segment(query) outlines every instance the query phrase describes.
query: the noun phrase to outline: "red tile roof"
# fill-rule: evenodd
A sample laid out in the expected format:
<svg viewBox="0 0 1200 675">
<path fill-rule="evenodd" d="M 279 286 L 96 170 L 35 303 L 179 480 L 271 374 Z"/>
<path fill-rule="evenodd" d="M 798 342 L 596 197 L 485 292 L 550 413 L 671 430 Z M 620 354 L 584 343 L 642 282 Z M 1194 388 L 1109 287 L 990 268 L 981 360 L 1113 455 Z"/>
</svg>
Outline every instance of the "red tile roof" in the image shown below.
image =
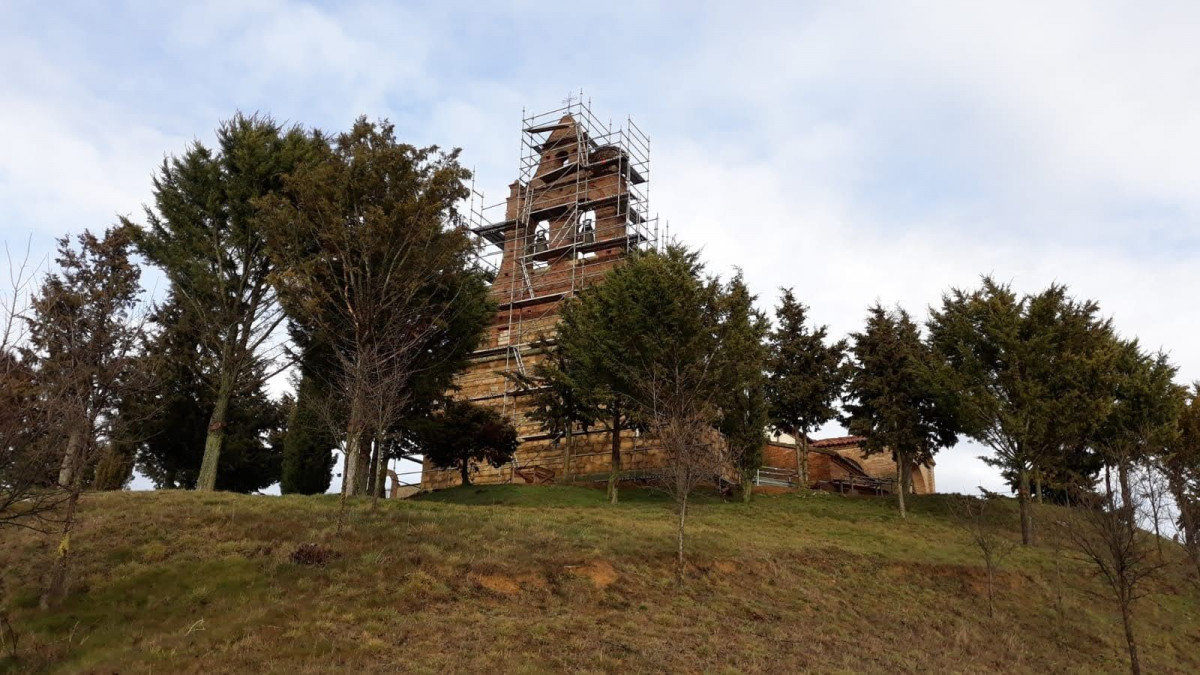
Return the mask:
<svg viewBox="0 0 1200 675">
<path fill-rule="evenodd" d="M 819 448 L 825 448 L 858 445 L 865 442 L 866 438 L 862 436 L 842 436 L 823 439 L 811 440 L 808 447 Z"/>
</svg>

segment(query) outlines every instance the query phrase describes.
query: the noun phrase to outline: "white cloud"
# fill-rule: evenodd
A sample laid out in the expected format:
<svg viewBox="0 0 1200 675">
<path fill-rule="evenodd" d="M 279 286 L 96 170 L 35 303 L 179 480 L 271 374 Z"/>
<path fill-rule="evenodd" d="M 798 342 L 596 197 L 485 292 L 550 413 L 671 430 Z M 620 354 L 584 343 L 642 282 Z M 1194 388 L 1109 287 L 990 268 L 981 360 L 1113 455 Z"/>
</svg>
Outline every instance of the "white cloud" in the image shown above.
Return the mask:
<svg viewBox="0 0 1200 675">
<path fill-rule="evenodd" d="M 1200 105 L 1200 50 L 1195 45 L 1200 9 L 1195 3 L 1037 2 L 699 3 L 618 3 L 538 12 L 525 2 L 409 8 L 376 1 L 324 6 L 291 0 L 163 8 L 152 5 L 111 17 L 112 31 L 76 25 L 41 27 L 31 4 L 0 23 L 28 30 L 0 29 L 0 186 L 0 227 L 9 241 L 104 225 L 117 213 L 136 212 L 149 195 L 149 175 L 164 153 L 179 152 L 190 137 L 207 138 L 218 120 L 239 108 L 328 128 L 344 128 L 356 114 L 392 118 L 404 139 L 461 147 L 493 203 L 516 174 L 520 108 L 552 108 L 568 92 L 584 85 L 602 119 L 631 113 L 652 138 L 652 206 L 723 272 L 740 265 L 767 307 L 781 285 L 793 286 L 819 319 L 840 335 L 859 328 L 867 304 L 898 302 L 919 314 L 949 285 L 971 285 L 986 272 L 1031 291 L 1057 280 L 1100 302 L 1124 331 L 1171 350 L 1185 380 L 1200 378 L 1200 350 L 1188 290 L 1200 286 L 1200 189 L 1192 166 L 1200 151 L 1200 129 L 1191 118 Z M 942 489 L 967 489 L 996 476 L 965 446 L 943 455 L 938 472 Z M 110 50 L 113 45 L 139 45 L 145 52 Z"/>
</svg>

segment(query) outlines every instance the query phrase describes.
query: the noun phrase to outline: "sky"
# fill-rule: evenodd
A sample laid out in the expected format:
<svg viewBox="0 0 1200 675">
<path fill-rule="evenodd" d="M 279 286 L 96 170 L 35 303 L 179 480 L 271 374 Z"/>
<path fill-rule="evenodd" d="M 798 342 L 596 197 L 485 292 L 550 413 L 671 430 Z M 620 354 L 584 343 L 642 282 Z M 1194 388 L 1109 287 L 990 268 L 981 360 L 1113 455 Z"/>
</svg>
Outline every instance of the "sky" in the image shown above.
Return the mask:
<svg viewBox="0 0 1200 675">
<path fill-rule="evenodd" d="M 580 89 L 602 120 L 632 118 L 651 137 L 651 210 L 670 223 L 670 234 L 703 251 L 711 271 L 726 275 L 741 267 L 764 310 L 774 306 L 780 287 L 792 287 L 816 320 L 840 337 L 860 328 L 870 303 L 899 304 L 921 318 L 949 287 L 974 287 L 985 273 L 1032 293 L 1058 281 L 1078 296 L 1097 299 L 1122 333 L 1169 352 L 1185 383 L 1200 378 L 1196 288 L 1200 288 L 1200 123 L 1200 3 L 1079 1 L 979 3 L 958 0 L 823 2 L 439 2 L 433 3 L 237 0 L 196 3 L 0 1 L 0 240 L 45 261 L 58 236 L 111 225 L 119 214 L 140 217 L 156 166 L 194 140 L 211 141 L 216 124 L 238 111 L 271 113 L 276 119 L 332 131 L 346 129 L 358 115 L 390 119 L 406 142 L 458 147 L 490 201 L 498 201 L 517 172 L 522 111 L 552 110 Z M 936 473 L 939 490 L 1003 489 L 998 474 L 979 459 L 987 450 L 966 441 L 939 454 Z"/>
</svg>

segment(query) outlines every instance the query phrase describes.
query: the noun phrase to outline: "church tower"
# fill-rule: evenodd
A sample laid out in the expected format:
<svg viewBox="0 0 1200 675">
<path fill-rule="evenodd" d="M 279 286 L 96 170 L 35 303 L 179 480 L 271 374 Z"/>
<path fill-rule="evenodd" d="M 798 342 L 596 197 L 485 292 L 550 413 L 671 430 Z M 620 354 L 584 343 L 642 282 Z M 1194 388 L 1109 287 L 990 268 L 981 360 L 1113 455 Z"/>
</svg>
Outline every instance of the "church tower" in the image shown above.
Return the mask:
<svg viewBox="0 0 1200 675">
<path fill-rule="evenodd" d="M 648 215 L 649 140 L 628 118 L 624 125 L 600 124 L 583 100 L 569 99 L 562 108 L 523 118 L 521 162 L 518 177 L 509 187 L 502 221 L 476 223 L 471 230 L 480 238 L 481 260 L 496 275 L 490 291 L 499 309 L 468 369 L 457 379 L 457 397 L 499 408 L 512 420 L 522 440 L 512 463 L 496 468 L 486 465 L 472 467 L 473 483 L 545 482 L 609 472 L 609 461 L 604 439 L 595 433 L 579 438 L 569 458 L 563 446 L 527 417 L 532 402 L 511 375 L 528 373 L 552 346 L 562 300 L 604 277 L 605 273 L 635 249 L 657 246 L 657 221 Z M 436 470 L 425 461 L 422 474 L 422 488 L 433 489 L 459 484 L 458 472 Z M 637 467 L 635 436 L 622 443 L 630 445 L 626 467 Z"/>
</svg>

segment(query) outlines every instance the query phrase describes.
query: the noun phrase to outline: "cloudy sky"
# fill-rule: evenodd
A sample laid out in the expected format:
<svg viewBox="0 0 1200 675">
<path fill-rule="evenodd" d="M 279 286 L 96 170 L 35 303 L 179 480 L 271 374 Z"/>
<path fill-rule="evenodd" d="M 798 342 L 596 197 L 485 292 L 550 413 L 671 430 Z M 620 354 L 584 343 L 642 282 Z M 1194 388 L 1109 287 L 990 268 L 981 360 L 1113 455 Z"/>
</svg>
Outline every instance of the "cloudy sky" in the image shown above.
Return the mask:
<svg viewBox="0 0 1200 675">
<path fill-rule="evenodd" d="M 1056 281 L 1100 302 L 1123 332 L 1170 351 L 1185 380 L 1200 379 L 1195 289 L 1200 288 L 1200 123 L 1200 4 L 1193 2 L 806 2 L 436 2 L 424 7 L 400 2 L 225 1 L 193 3 L 1 1 L 0 9 L 0 239 L 43 258 L 61 234 L 109 225 L 117 214 L 139 214 L 156 164 L 194 139 L 209 140 L 218 121 L 241 109 L 328 130 L 345 129 L 358 114 L 391 119 L 409 142 L 460 147 L 486 193 L 497 199 L 516 172 L 521 111 L 550 109 L 581 88 L 601 119 L 632 117 L 651 136 L 652 207 L 686 243 L 701 247 L 715 272 L 742 267 L 765 308 L 774 304 L 779 286 L 790 286 L 837 335 L 858 329 L 870 302 L 899 303 L 919 315 L 949 286 L 970 286 L 985 272 L 1032 291 Z M 1000 486 L 996 475 L 977 459 L 983 449 L 965 443 L 939 457 L 938 485 L 946 491 Z"/>
</svg>

